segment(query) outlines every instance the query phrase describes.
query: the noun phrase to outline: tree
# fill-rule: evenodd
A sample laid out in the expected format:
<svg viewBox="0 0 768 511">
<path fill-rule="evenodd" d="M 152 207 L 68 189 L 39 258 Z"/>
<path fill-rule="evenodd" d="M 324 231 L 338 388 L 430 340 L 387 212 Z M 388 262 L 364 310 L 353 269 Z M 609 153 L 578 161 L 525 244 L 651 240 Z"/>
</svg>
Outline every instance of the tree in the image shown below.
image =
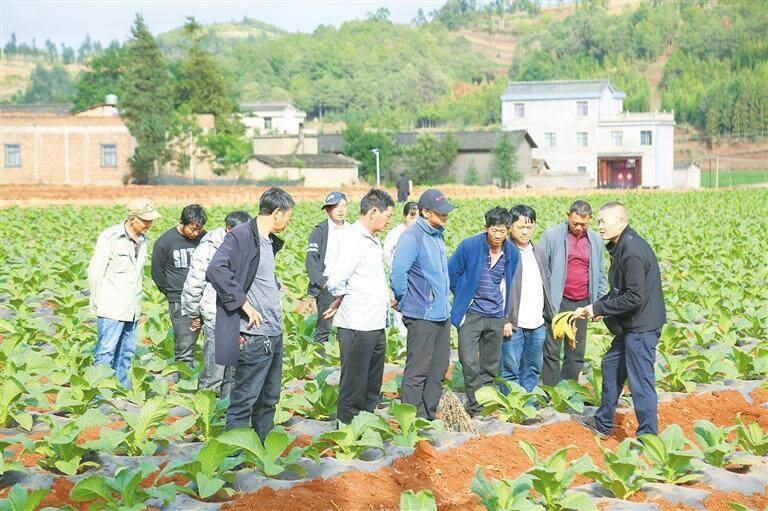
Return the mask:
<svg viewBox="0 0 768 511">
<path fill-rule="evenodd" d="M 458 141 L 455 136 L 448 134 L 439 139 L 435 135 L 427 133 L 418 135 L 415 144 L 403 148 L 403 160 L 408 177 L 418 184 L 434 184 L 447 182 L 451 180 L 448 170 L 451 164 L 455 159 L 458 152 Z"/>
<path fill-rule="evenodd" d="M 4 53 L 8 55 L 16 54 L 18 52 L 17 35 L 13 31 L 9 40 L 4 47 Z"/>
<path fill-rule="evenodd" d="M 75 59 L 75 54 L 74 49 L 63 44 L 61 46 L 62 50 L 61 53 L 62 57 L 62 61 L 65 65 L 74 63 Z"/>
<path fill-rule="evenodd" d="M 77 54 L 77 58 L 78 62 L 83 63 L 88 56 L 93 52 L 93 48 L 92 41 L 89 34 L 86 34 L 85 38 L 81 45 L 78 49 Z"/>
<path fill-rule="evenodd" d="M 125 61 L 125 52 L 118 46 L 116 47 L 110 46 L 101 54 L 93 58 L 88 69 L 80 73 L 75 88 L 75 110 L 83 110 L 103 102 L 107 94 L 117 94 L 119 102 L 123 97 L 123 77 Z"/>
<path fill-rule="evenodd" d="M 57 47 L 50 39 L 46 39 L 44 44 L 46 53 L 46 61 L 53 63 L 57 59 L 58 55 Z"/>
<path fill-rule="evenodd" d="M 121 102 L 123 119 L 137 143 L 134 154 L 129 160 L 133 173 L 134 182 L 147 183 L 151 175 L 158 170 L 159 166 L 168 161 L 170 156 L 167 145 L 169 136 L 176 124 L 175 113 L 173 107 L 171 77 L 162 53 L 140 14 L 138 13 L 131 29 L 132 37 L 125 44 L 125 60 L 122 84 L 123 98 Z"/>
<path fill-rule="evenodd" d="M 493 155 L 492 170 L 494 179 L 501 188 L 508 188 L 522 179 L 522 175 L 516 168 L 518 158 L 517 155 L 517 148 L 509 133 L 503 133 L 497 145 L 493 151 Z"/>
<path fill-rule="evenodd" d="M 464 181 L 466 185 L 472 186 L 476 186 L 481 184 L 481 179 L 474 159 L 472 159 L 469 164 L 466 175 Z"/>
<path fill-rule="evenodd" d="M 360 161 L 359 174 L 362 179 L 370 179 L 375 176 L 376 168 L 375 155 L 370 151 L 376 147 L 379 151 L 381 176 L 391 175 L 392 165 L 397 154 L 397 148 L 386 133 L 378 131 L 367 131 L 359 125 L 350 124 L 342 133 L 344 140 L 342 152 L 346 155 Z"/>
<path fill-rule="evenodd" d="M 26 103 L 66 103 L 71 101 L 74 94 L 74 88 L 72 78 L 67 70 L 62 66 L 57 64 L 53 65 L 50 69 L 41 64 L 37 64 L 33 70 L 30 77 L 30 82 L 23 94 L 19 94 L 14 97 L 15 102 Z"/>
</svg>

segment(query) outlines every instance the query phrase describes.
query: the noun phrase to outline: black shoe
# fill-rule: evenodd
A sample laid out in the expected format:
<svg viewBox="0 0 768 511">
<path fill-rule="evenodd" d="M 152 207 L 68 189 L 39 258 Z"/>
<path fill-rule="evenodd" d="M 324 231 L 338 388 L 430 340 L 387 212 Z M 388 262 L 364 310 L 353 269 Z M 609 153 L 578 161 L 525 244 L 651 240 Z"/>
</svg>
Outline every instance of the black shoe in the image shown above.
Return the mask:
<svg viewBox="0 0 768 511">
<path fill-rule="evenodd" d="M 605 433 L 600 430 L 595 420 L 594 416 L 583 416 L 575 415 L 571 417 L 578 423 L 595 433 L 599 438 L 604 439 L 608 438 L 608 433 Z"/>
</svg>

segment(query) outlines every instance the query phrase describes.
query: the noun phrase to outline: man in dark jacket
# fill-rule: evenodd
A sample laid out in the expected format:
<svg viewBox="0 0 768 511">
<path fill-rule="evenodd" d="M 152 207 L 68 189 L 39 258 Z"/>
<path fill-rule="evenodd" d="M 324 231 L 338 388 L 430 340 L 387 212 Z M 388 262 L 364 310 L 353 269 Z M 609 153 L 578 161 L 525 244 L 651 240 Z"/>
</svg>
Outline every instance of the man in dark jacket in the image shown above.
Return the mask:
<svg viewBox="0 0 768 511">
<path fill-rule="evenodd" d="M 530 392 L 538 385 L 540 372 L 543 361 L 543 347 L 546 337 L 546 331 L 553 316 L 553 308 L 551 303 L 549 277 L 546 256 L 541 248 L 532 242 L 536 225 L 536 212 L 528 205 L 517 205 L 510 209 L 511 219 L 510 238 L 518 251 L 519 261 L 515 271 L 510 294 L 510 305 L 504 332 L 499 370 L 502 379 L 518 384 Z M 508 392 L 507 386 L 503 385 L 499 388 L 504 394 Z"/>
<path fill-rule="evenodd" d="M 410 188 L 410 182 L 404 173 L 400 173 L 399 177 L 396 181 L 397 197 L 398 202 L 403 202 L 407 201 L 411 191 Z"/>
<path fill-rule="evenodd" d="M 161 235 L 154 244 L 152 253 L 151 274 L 156 286 L 165 295 L 168 302 L 168 308 L 173 328 L 175 361 L 183 362 L 192 367 L 194 360 L 194 352 L 200 328 L 200 321 L 182 314 L 181 296 L 193 254 L 205 233 L 204 226 L 207 220 L 207 215 L 203 207 L 196 203 L 185 207 L 182 211 L 179 223 Z"/>
<path fill-rule="evenodd" d="M 262 441 L 273 428 L 275 408 L 280 396 L 283 352 L 283 323 L 281 303 L 275 271 L 275 255 L 284 243 L 274 235 L 286 229 L 291 218 L 294 202 L 288 193 L 278 188 L 270 188 L 261 195 L 258 217 L 236 227 L 229 232 L 208 266 L 206 276 L 217 293 L 217 308 L 215 330 L 215 360 L 218 365 L 236 366 L 226 421 L 226 430 L 251 426 L 258 434 Z"/>
<path fill-rule="evenodd" d="M 616 407 L 625 382 L 629 380 L 634 409 L 638 422 L 637 435 L 648 434 L 658 434 L 657 401 L 654 366 L 657 345 L 666 317 L 659 266 L 654 252 L 650 245 L 629 226 L 627 212 L 622 203 L 609 201 L 600 210 L 598 224 L 601 237 L 609 242 L 607 246 L 612 262 L 609 272 L 610 292 L 593 304 L 575 310 L 576 316 L 597 319 L 605 317 L 605 324 L 615 336 L 601 366 L 603 379 L 601 405 L 593 417 L 576 417 L 577 421 L 603 436 L 612 433 Z"/>
<path fill-rule="evenodd" d="M 338 249 L 343 235 L 351 224 L 346 221 L 347 211 L 347 199 L 345 194 L 339 191 L 329 193 L 322 208 L 329 217 L 317 225 L 310 234 L 306 252 L 305 267 L 309 278 L 308 295 L 315 298 L 317 317 L 314 338 L 316 342 L 327 342 L 333 321 L 325 319 L 323 315 L 335 299 L 329 291 L 326 284 L 332 268 L 332 263 L 338 258 Z"/>
<path fill-rule="evenodd" d="M 506 237 L 511 221 L 508 209 L 497 206 L 485 213 L 485 231 L 462 241 L 448 261 L 451 290 L 454 296 L 450 322 L 458 329 L 458 352 L 465 383 L 467 399 L 466 410 L 471 415 L 475 415 L 482 410 L 475 397 L 475 392 L 482 386 L 492 384 L 497 374 L 504 326 L 509 309 L 511 285 L 519 257 L 518 251 Z"/>
</svg>

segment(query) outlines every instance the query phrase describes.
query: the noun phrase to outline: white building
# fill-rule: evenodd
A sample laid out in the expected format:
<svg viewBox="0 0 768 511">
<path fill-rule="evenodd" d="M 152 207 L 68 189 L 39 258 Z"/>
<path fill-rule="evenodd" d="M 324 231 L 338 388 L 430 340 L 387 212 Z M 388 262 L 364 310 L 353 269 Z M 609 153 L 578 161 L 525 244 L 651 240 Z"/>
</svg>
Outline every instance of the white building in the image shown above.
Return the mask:
<svg viewBox="0 0 768 511">
<path fill-rule="evenodd" d="M 674 113 L 629 113 L 623 111 L 623 101 L 626 94 L 612 86 L 608 80 L 588 80 L 584 81 L 540 81 L 511 83 L 502 94 L 502 129 L 507 130 L 527 130 L 538 147 L 533 150 L 533 157 L 546 160 L 551 176 L 571 183 L 576 175 L 588 176 L 590 185 L 602 187 L 651 187 L 670 188 L 674 186 L 673 169 Z"/>
<path fill-rule="evenodd" d="M 303 128 L 306 117 L 306 113 L 298 109 L 288 102 L 261 102 L 257 103 L 244 103 L 240 104 L 242 122 L 248 129 L 248 135 L 252 137 L 260 135 L 298 135 Z"/>
</svg>

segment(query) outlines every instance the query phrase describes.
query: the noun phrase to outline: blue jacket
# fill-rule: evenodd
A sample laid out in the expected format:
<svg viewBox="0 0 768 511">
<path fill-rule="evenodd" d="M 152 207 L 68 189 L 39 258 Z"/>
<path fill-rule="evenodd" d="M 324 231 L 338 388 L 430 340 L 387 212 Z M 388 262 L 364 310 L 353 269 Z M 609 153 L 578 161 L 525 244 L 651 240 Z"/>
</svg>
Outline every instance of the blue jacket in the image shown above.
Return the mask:
<svg viewBox="0 0 768 511">
<path fill-rule="evenodd" d="M 448 268 L 450 279 L 450 287 L 454 297 L 451 313 L 451 322 L 458 329 L 470 305 L 478 287 L 479 281 L 487 263 L 489 248 L 486 233 L 482 233 L 466 239 L 461 242 L 451 257 L 448 263 Z M 504 318 L 509 314 L 511 285 L 519 259 L 519 252 L 508 239 L 504 240 L 503 251 L 506 257 L 505 280 L 505 301 Z"/>
<path fill-rule="evenodd" d="M 428 225 L 421 216 L 416 222 L 404 231 L 399 240 L 394 255 L 390 277 L 390 283 L 394 296 L 398 303 L 398 308 L 404 317 L 437 321 L 446 321 L 449 317 L 449 279 L 443 229 L 436 229 Z"/>
</svg>

